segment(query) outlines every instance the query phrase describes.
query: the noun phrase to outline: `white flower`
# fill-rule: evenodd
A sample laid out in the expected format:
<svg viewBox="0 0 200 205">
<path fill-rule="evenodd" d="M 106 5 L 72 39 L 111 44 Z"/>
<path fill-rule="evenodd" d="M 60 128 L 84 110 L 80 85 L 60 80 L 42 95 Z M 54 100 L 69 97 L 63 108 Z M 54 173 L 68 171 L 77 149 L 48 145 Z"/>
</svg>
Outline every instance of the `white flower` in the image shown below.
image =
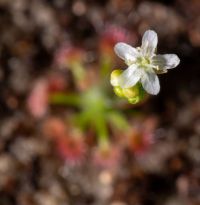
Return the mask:
<svg viewBox="0 0 200 205">
<path fill-rule="evenodd" d="M 150 94 L 155 95 L 159 93 L 160 89 L 160 84 L 157 75 L 158 74 L 167 72 L 167 70 L 175 67 L 179 64 L 180 60 L 177 55 L 174 54 L 156 55 L 156 50 L 158 39 L 156 32 L 151 30 L 149 30 L 144 33 L 142 40 L 142 44 L 141 47 L 135 48 L 125 43 L 120 42 L 115 45 L 114 50 L 117 55 L 124 60 L 128 67 L 125 71 L 123 71 L 121 75 L 119 75 L 118 79 L 114 81 L 110 81 L 113 86 L 119 86 L 122 88 L 129 88 L 133 86 L 140 81 L 144 89 Z"/>
</svg>

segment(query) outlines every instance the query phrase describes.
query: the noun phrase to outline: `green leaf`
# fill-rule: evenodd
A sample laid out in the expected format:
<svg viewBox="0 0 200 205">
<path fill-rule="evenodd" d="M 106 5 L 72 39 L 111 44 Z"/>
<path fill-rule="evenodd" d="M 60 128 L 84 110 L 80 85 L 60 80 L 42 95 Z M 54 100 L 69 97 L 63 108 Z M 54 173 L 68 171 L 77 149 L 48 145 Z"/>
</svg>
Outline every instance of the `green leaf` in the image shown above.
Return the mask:
<svg viewBox="0 0 200 205">
<path fill-rule="evenodd" d="M 73 94 L 60 93 L 56 93 L 51 95 L 50 94 L 49 101 L 51 104 L 64 105 L 79 106 L 81 101 L 80 100 L 80 96 L 76 94 L 71 93 Z"/>
<path fill-rule="evenodd" d="M 107 117 L 112 126 L 117 128 L 118 129 L 124 131 L 122 130 L 127 130 L 129 128 L 129 124 L 124 115 L 119 112 L 115 111 L 111 111 L 113 112 L 109 112 L 107 115 Z"/>
</svg>

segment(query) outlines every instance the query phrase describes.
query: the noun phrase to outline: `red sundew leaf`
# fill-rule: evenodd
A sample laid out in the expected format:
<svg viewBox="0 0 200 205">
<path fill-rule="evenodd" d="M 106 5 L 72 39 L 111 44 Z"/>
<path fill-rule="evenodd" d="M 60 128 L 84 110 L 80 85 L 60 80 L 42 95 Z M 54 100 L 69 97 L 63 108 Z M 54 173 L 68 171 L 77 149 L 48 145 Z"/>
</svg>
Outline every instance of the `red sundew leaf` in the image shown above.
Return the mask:
<svg viewBox="0 0 200 205">
<path fill-rule="evenodd" d="M 94 150 L 93 161 L 95 165 L 104 168 L 110 168 L 117 167 L 121 160 L 121 151 L 119 147 L 113 146 L 111 146 L 105 149 L 98 148 Z"/>
<path fill-rule="evenodd" d="M 84 142 L 81 138 L 75 138 L 67 136 L 63 136 L 63 137 L 57 140 L 57 151 L 60 157 L 68 163 L 73 164 L 77 164 L 81 162 L 84 158 L 84 156 L 86 152 L 86 146 Z"/>
<path fill-rule="evenodd" d="M 48 118 L 44 123 L 42 127 L 43 133 L 46 136 L 52 139 L 56 140 L 63 137 L 66 133 L 67 129 L 67 125 L 62 119 L 54 117 L 50 118 Z"/>
<path fill-rule="evenodd" d="M 85 56 L 85 51 L 80 48 L 74 46 L 67 43 L 65 43 L 59 48 L 55 54 L 55 62 L 60 68 L 64 68 L 68 66 L 74 62 L 79 62 L 83 61 L 83 60 Z"/>
<path fill-rule="evenodd" d="M 48 82 L 44 79 L 39 79 L 34 85 L 34 86 L 27 100 L 27 107 L 30 113 L 36 118 L 40 118 L 44 116 L 47 112 L 48 108 Z"/>
</svg>

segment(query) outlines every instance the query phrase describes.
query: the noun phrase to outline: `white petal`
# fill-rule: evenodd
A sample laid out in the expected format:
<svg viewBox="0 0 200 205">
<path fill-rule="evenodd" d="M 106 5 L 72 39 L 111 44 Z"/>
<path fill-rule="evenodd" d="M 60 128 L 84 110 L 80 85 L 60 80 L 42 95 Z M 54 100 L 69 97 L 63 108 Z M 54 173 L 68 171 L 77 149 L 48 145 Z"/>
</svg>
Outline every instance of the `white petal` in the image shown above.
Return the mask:
<svg viewBox="0 0 200 205">
<path fill-rule="evenodd" d="M 152 30 L 149 30 L 145 32 L 142 39 L 142 44 L 141 48 L 142 50 L 142 54 L 145 56 L 151 57 L 155 53 L 158 41 L 158 37 L 156 32 Z"/>
<path fill-rule="evenodd" d="M 143 88 L 150 94 L 155 95 L 159 93 L 160 89 L 160 85 L 159 80 L 156 74 L 151 72 L 144 72 L 142 76 L 141 81 Z"/>
<path fill-rule="evenodd" d="M 141 70 L 136 66 L 138 65 L 132 65 L 128 67 L 120 76 L 118 82 L 119 82 L 119 86 L 123 88 L 128 88 L 134 86 L 139 80 L 141 76 Z"/>
<path fill-rule="evenodd" d="M 125 43 L 117 43 L 114 48 L 115 53 L 121 58 L 126 61 L 134 61 L 139 55 L 139 53 L 136 48 L 133 47 Z"/>
<path fill-rule="evenodd" d="M 180 61 L 179 57 L 175 54 L 167 54 L 163 55 L 158 55 L 154 57 L 153 58 L 152 64 L 153 62 L 153 64 L 158 66 L 160 70 L 161 69 L 171 69 L 177 66 L 180 62 Z"/>
</svg>

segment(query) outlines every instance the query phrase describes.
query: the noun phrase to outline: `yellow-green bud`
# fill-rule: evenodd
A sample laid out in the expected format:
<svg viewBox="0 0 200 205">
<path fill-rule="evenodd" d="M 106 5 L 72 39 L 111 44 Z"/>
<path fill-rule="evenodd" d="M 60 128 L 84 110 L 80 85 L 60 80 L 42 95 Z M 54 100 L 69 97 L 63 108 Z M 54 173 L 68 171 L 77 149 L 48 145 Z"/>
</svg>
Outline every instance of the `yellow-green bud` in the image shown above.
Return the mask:
<svg viewBox="0 0 200 205">
<path fill-rule="evenodd" d="M 114 70 L 111 74 L 111 76 L 110 81 L 112 86 L 118 86 L 118 78 L 121 74 L 123 71 L 118 69 L 116 70 Z"/>
<path fill-rule="evenodd" d="M 135 96 L 137 97 L 129 98 L 128 97 L 128 102 L 132 104 L 138 104 L 136 103 L 140 102 L 141 99 L 140 96 Z"/>
<path fill-rule="evenodd" d="M 126 99 L 130 102 L 128 103 L 135 104 L 141 102 L 145 97 L 146 93 L 143 88 L 141 84 L 139 83 L 137 83 L 134 87 L 130 88 L 134 90 L 134 91 L 138 91 L 137 92 L 135 96 L 134 95 L 130 96 L 132 95 L 127 96 L 129 95 L 124 96 L 128 98 Z"/>
<path fill-rule="evenodd" d="M 115 94 L 119 97 L 124 97 L 123 90 L 121 87 L 117 86 L 115 86 L 114 89 Z"/>
<path fill-rule="evenodd" d="M 125 88 L 123 89 L 123 93 L 126 98 L 132 98 L 137 97 L 140 93 L 140 91 L 138 85 L 136 85 L 130 88 Z"/>
</svg>

